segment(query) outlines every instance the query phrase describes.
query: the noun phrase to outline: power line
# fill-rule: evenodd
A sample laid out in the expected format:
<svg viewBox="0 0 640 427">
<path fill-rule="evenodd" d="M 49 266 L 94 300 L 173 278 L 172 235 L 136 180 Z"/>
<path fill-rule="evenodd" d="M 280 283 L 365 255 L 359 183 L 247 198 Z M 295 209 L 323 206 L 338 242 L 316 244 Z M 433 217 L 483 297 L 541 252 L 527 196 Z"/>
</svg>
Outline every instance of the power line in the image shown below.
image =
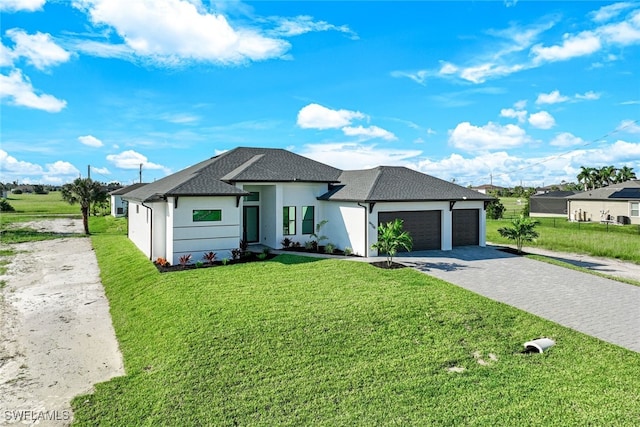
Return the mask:
<svg viewBox="0 0 640 427">
<path fill-rule="evenodd" d="M 600 137 L 582 144 L 581 147 L 585 147 L 597 142 L 601 141 L 610 136 L 636 124 L 640 121 L 639 119 L 626 123 L 624 126 L 615 129 Z M 572 150 L 553 156 L 549 157 L 538 162 L 523 166 L 515 170 L 517 172 L 548 162 L 578 151 L 578 149 L 572 149 Z"/>
</svg>

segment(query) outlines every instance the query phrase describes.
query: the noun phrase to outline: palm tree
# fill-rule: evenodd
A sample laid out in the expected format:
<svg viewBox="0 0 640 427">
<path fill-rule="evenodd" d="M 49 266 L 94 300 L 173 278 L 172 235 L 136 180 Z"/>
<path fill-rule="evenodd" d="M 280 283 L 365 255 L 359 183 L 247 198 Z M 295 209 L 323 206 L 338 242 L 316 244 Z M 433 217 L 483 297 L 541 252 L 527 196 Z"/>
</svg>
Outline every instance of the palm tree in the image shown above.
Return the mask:
<svg viewBox="0 0 640 427">
<path fill-rule="evenodd" d="M 522 215 L 521 216 L 512 220 L 512 226 L 499 228 L 498 231 L 502 237 L 515 241 L 517 247 L 518 253 L 522 253 L 522 247 L 524 242 L 530 242 L 539 236 L 539 233 L 535 231 L 535 227 L 539 222 L 531 219 Z"/>
<path fill-rule="evenodd" d="M 378 241 L 372 245 L 372 249 L 376 249 L 380 252 L 387 254 L 387 267 L 391 267 L 392 263 L 392 259 L 397 253 L 398 249 L 403 248 L 410 252 L 413 242 L 411 237 L 407 231 L 403 230 L 403 220 L 397 218 L 393 221 L 381 224 L 378 226 Z"/>
<path fill-rule="evenodd" d="M 85 234 L 90 234 L 89 231 L 88 219 L 90 208 L 92 203 L 99 203 L 107 199 L 107 193 L 97 181 L 94 181 L 89 178 L 77 178 L 72 183 L 63 185 L 61 193 L 63 200 L 73 205 L 79 202 L 83 218 L 83 225 Z"/>
<path fill-rule="evenodd" d="M 614 182 L 615 182 L 616 174 L 617 169 L 612 165 L 610 166 L 605 166 L 599 169 L 598 173 L 600 180 L 600 187 L 607 186 Z"/>
<path fill-rule="evenodd" d="M 623 166 L 622 168 L 618 169 L 616 177 L 616 181 L 619 182 L 625 182 L 627 181 L 636 179 L 636 175 L 632 168 L 631 168 L 627 166 Z"/>
<path fill-rule="evenodd" d="M 593 185 L 594 180 L 594 176 L 595 168 L 589 167 L 581 166 L 581 170 L 577 177 L 578 182 L 584 183 L 584 191 L 588 191 L 590 185 Z"/>
</svg>

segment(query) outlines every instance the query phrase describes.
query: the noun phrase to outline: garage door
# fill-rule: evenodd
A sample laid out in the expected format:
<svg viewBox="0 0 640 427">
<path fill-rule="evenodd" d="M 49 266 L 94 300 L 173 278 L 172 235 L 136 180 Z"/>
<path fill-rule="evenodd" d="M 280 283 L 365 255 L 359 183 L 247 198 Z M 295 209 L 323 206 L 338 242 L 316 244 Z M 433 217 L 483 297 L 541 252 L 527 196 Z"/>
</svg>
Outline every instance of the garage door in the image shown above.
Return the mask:
<svg viewBox="0 0 640 427">
<path fill-rule="evenodd" d="M 452 243 L 453 247 L 460 246 L 479 245 L 479 209 L 454 209 L 452 212 Z"/>
<path fill-rule="evenodd" d="M 441 249 L 441 211 L 437 210 L 430 210 L 428 211 L 405 211 L 379 212 L 378 216 L 379 224 L 392 221 L 397 218 L 402 219 L 404 230 L 408 231 L 413 241 L 413 251 L 422 250 Z"/>
</svg>

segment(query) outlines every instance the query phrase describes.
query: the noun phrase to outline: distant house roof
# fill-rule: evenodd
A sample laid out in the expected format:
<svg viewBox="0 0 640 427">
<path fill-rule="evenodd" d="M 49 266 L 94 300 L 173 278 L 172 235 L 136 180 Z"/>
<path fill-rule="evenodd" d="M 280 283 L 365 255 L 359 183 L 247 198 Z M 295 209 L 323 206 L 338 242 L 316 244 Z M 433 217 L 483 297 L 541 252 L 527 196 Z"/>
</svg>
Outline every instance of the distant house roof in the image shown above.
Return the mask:
<svg viewBox="0 0 640 427">
<path fill-rule="evenodd" d="M 640 200 L 640 180 L 632 180 L 621 183 L 614 184 L 604 187 L 579 193 L 568 197 L 571 200 L 616 200 L 620 201 L 631 200 Z"/>
<path fill-rule="evenodd" d="M 504 189 L 504 187 L 499 186 L 491 184 L 484 184 L 482 185 L 471 187 L 471 189 L 476 190 L 489 190 L 500 189 Z"/>
<path fill-rule="evenodd" d="M 319 197 L 319 200 L 376 202 L 389 201 L 457 200 L 493 200 L 493 197 L 486 196 L 476 191 L 462 187 L 456 184 L 404 167 L 381 166 L 372 169 L 362 170 L 343 171 L 339 178 L 340 183 L 334 186 L 330 191 Z"/>
<path fill-rule="evenodd" d="M 122 187 L 118 189 L 114 190 L 109 193 L 111 195 L 123 195 L 134 190 L 143 186 L 147 184 L 145 183 L 136 183 L 134 184 Z"/>
<path fill-rule="evenodd" d="M 531 198 L 565 198 L 569 196 L 573 195 L 577 193 L 576 191 L 551 191 L 549 192 L 532 195 Z"/>
<path fill-rule="evenodd" d="M 233 183 L 240 182 L 321 182 L 328 183 L 337 182 L 341 171 L 335 168 L 282 149 L 240 147 L 204 161 L 130 192 L 124 198 L 143 201 L 149 201 L 168 196 L 204 196 L 245 195 L 250 194 L 236 187 Z"/>
</svg>

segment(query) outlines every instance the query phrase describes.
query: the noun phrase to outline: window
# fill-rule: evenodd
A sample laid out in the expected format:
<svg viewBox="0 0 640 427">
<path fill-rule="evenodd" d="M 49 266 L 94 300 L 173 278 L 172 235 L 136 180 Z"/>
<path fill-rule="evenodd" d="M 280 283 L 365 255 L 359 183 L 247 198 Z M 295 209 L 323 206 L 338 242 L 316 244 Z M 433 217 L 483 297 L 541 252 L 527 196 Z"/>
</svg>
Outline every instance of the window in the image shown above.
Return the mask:
<svg viewBox="0 0 640 427">
<path fill-rule="evenodd" d="M 193 220 L 194 222 L 217 221 L 221 221 L 221 209 L 215 210 L 193 210 Z"/>
<path fill-rule="evenodd" d="M 116 210 L 116 214 L 122 214 L 124 213 L 124 209 L 121 207 L 117 207 Z"/>
<path fill-rule="evenodd" d="M 636 217 L 640 216 L 640 202 L 631 202 L 630 205 L 630 216 L 635 217 Z"/>
<path fill-rule="evenodd" d="M 296 235 L 296 207 L 283 207 L 283 235 Z"/>
<path fill-rule="evenodd" d="M 257 202 L 260 200 L 259 197 L 260 193 L 258 192 L 250 192 L 250 195 L 244 196 L 243 199 L 246 202 Z"/>
<path fill-rule="evenodd" d="M 313 234 L 314 232 L 315 219 L 314 216 L 314 206 L 302 206 L 302 234 Z"/>
</svg>

